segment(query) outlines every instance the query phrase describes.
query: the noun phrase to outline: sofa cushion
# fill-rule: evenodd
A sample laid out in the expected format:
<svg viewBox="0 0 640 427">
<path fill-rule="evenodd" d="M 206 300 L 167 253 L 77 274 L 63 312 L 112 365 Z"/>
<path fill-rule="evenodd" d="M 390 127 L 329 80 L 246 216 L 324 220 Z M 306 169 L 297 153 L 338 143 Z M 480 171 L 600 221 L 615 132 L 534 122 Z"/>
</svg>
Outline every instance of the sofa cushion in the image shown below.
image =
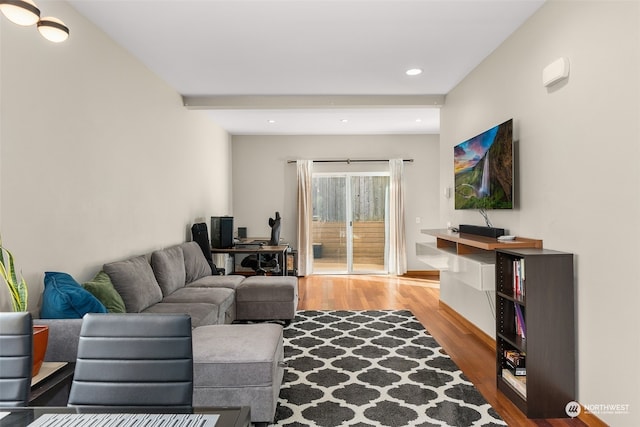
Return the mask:
<svg viewBox="0 0 640 427">
<path fill-rule="evenodd" d="M 213 325 L 217 324 L 218 315 L 219 315 L 218 307 L 213 304 L 188 302 L 190 303 L 159 303 L 147 308 L 142 312 L 147 313 L 157 313 L 172 314 L 176 313 L 185 314 L 190 315 L 193 328 L 200 326 Z"/>
<path fill-rule="evenodd" d="M 168 296 L 178 289 L 184 287 L 186 278 L 183 252 L 181 246 L 175 246 L 161 250 L 154 251 L 151 256 L 151 265 L 155 276 L 164 296 Z"/>
<path fill-rule="evenodd" d="M 273 301 L 293 301 L 298 299 L 298 279 L 294 276 L 253 276 L 245 279 L 236 290 L 236 297 L 237 301 L 258 301 L 262 302 Z"/>
<path fill-rule="evenodd" d="M 98 299 L 107 309 L 109 313 L 126 313 L 126 308 L 124 302 L 114 287 L 108 275 L 104 271 L 100 271 L 93 279 L 82 284 L 82 287 L 88 291 Z"/>
<path fill-rule="evenodd" d="M 106 313 L 107 310 L 103 304 L 69 275 L 65 273 L 57 272 L 45 272 L 43 299 L 40 315 L 41 318 L 56 319 L 66 319 L 81 318 L 87 313 Z"/>
<path fill-rule="evenodd" d="M 278 363 L 283 361 L 283 327 L 275 324 L 253 324 L 251 325 L 215 325 L 196 328 L 192 331 L 194 367 L 194 388 L 203 387 L 237 387 L 262 386 L 275 384 L 279 385 L 282 379 L 282 371 Z"/>
<path fill-rule="evenodd" d="M 109 276 L 115 288 L 121 296 L 125 304 L 127 313 L 138 313 L 155 304 L 162 300 L 162 292 L 158 284 L 148 260 L 146 256 L 142 255 L 126 260 L 109 263 L 104 265 L 103 269 Z"/>
<path fill-rule="evenodd" d="M 224 288 L 235 289 L 245 280 L 245 276 L 237 275 L 210 275 L 198 279 L 187 284 L 188 289 L 192 287 L 198 288 Z"/>
<path fill-rule="evenodd" d="M 215 406 L 250 406 L 253 425 L 257 425 L 258 422 L 271 425 L 275 414 L 284 372 L 283 361 L 284 355 L 282 326 L 273 324 L 253 324 L 251 325 L 221 325 L 207 326 L 194 329 L 192 334 L 194 366 L 194 383 L 193 404 L 200 407 Z"/>
<path fill-rule="evenodd" d="M 294 276 L 253 276 L 245 279 L 236 289 L 236 316 L 238 320 L 271 320 L 275 319 L 284 320 L 292 320 L 295 316 L 298 304 L 298 279 Z"/>
<path fill-rule="evenodd" d="M 186 276 L 186 282 L 187 284 L 197 280 L 203 277 L 212 275 L 211 267 L 208 263 L 198 243 L 192 241 L 180 245 L 183 251 Z"/>
<path fill-rule="evenodd" d="M 228 321 L 235 320 L 235 292 L 227 288 L 200 288 L 186 287 L 178 290 L 163 299 L 162 303 L 191 303 L 196 302 L 213 304 L 218 307 L 218 317 L 214 324 L 223 324 L 227 323 L 227 314 L 234 317 Z"/>
</svg>

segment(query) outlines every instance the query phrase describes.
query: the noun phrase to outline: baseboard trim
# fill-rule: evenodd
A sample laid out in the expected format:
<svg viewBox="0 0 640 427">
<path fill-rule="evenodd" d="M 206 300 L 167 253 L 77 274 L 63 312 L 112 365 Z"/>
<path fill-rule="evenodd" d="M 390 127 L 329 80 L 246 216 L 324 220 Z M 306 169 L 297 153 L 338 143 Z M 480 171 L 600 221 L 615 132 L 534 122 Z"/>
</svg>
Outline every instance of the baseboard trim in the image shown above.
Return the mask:
<svg viewBox="0 0 640 427">
<path fill-rule="evenodd" d="M 445 311 L 457 321 L 462 324 L 465 328 L 469 329 L 471 333 L 490 349 L 495 353 L 496 347 L 496 343 L 495 339 L 490 336 L 476 326 L 448 305 L 440 300 L 439 303 L 439 307 L 444 311 Z"/>
<path fill-rule="evenodd" d="M 495 339 L 491 337 L 468 320 L 448 305 L 440 300 L 439 303 L 439 307 L 470 331 L 473 335 L 494 352 L 496 351 L 496 343 Z M 608 425 L 591 412 L 588 412 L 582 405 L 582 410 L 580 414 L 577 418 L 588 426 L 595 427 L 608 427 Z"/>
<path fill-rule="evenodd" d="M 577 418 L 588 426 L 593 427 L 609 427 L 609 424 L 604 422 L 591 412 L 587 412 L 587 410 L 581 405 L 582 409 L 581 413 Z"/>
<path fill-rule="evenodd" d="M 437 270 L 411 270 L 413 271 L 408 271 L 400 277 L 420 279 L 429 280 L 439 280 L 440 276 L 440 272 Z"/>
</svg>

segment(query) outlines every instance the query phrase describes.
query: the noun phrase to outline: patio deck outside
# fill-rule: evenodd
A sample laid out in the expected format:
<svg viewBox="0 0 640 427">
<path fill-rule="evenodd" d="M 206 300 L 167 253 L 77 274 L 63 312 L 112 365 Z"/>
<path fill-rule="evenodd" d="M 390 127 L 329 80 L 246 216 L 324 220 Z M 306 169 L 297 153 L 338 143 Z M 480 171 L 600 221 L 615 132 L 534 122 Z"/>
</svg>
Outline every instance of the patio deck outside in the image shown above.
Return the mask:
<svg viewBox="0 0 640 427">
<path fill-rule="evenodd" d="M 314 273 L 347 271 L 346 256 L 346 227 L 344 222 L 331 222 L 313 221 L 313 228 L 314 260 L 313 269 Z M 385 271 L 385 221 L 353 221 L 353 271 L 359 271 L 378 272 Z"/>
</svg>

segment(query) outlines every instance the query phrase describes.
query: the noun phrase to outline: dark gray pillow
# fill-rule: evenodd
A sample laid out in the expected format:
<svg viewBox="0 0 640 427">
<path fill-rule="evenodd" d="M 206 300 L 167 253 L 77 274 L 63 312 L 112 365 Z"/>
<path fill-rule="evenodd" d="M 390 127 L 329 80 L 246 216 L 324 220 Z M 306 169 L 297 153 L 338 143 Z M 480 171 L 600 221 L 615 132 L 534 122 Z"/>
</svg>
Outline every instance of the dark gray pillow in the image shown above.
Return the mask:
<svg viewBox="0 0 640 427">
<path fill-rule="evenodd" d="M 182 249 L 179 245 L 153 252 L 151 258 L 151 265 L 156 278 L 164 296 L 168 296 L 180 288 L 184 287 L 186 278 L 184 257 Z"/>
<path fill-rule="evenodd" d="M 157 282 L 150 264 L 146 256 L 142 255 L 127 260 L 104 264 L 103 269 L 109 276 L 115 288 L 123 299 L 128 313 L 138 313 L 155 304 L 162 300 L 162 292 Z"/>
<path fill-rule="evenodd" d="M 195 281 L 203 277 L 212 275 L 212 270 L 197 242 L 192 241 L 180 245 L 183 251 L 186 276 L 186 282 L 187 284 Z"/>
</svg>

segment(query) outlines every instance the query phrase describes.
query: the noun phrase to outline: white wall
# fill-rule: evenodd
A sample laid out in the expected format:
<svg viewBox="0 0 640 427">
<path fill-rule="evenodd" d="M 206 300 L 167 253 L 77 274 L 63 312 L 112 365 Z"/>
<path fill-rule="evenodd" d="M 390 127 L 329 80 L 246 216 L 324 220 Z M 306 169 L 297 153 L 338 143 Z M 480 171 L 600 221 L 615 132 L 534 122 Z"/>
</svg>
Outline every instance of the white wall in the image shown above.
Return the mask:
<svg viewBox="0 0 640 427">
<path fill-rule="evenodd" d="M 638 241 L 640 234 L 639 124 L 640 120 L 640 2 L 595 1 L 585 2 L 550 1 L 448 95 L 441 116 L 441 187 L 453 185 L 452 146 L 510 117 L 515 119 L 519 150 L 518 175 L 519 207 L 514 211 L 489 213 L 494 225 L 506 228 L 513 234 L 543 239 L 545 247 L 575 253 L 576 274 L 578 399 L 583 404 L 629 404 L 628 412 L 619 415 L 595 411 L 600 418 L 615 426 L 640 426 L 640 374 L 619 357 L 622 353 L 636 358 L 640 350 L 638 328 Z M 441 298 L 466 316 L 486 321 L 480 326 L 493 335 L 494 327 L 484 294 L 463 288 L 447 289 L 442 286 Z M 569 57 L 571 72 L 569 79 L 550 90 L 541 85 L 541 69 L 561 56 Z M 454 211 L 451 200 L 441 206 L 441 226 L 447 222 L 484 225 L 478 212 Z"/>
<path fill-rule="evenodd" d="M 48 270 L 68 272 L 80 281 L 89 279 L 107 262 L 185 241 L 188 228 L 194 220 L 230 210 L 230 139 L 227 133 L 207 119 L 205 113 L 185 110 L 177 93 L 63 2 L 46 2 L 46 13 L 62 18 L 72 31 L 68 42 L 57 45 L 42 39 L 35 27 L 23 28 L 1 19 L 1 119 L 0 144 L 1 196 L 0 223 L 3 242 L 14 254 L 30 289 L 30 311 L 36 311 L 40 297 L 43 273 Z M 0 309 L 9 309 L 6 289 L 2 285 Z"/>
<path fill-rule="evenodd" d="M 308 159 L 386 159 L 395 158 L 414 159 L 414 163 L 405 163 L 407 256 L 409 270 L 425 270 L 426 266 L 415 258 L 415 242 L 423 240 L 419 230 L 438 226 L 439 184 L 438 166 L 439 158 L 438 135 L 368 135 L 364 136 L 232 136 L 233 166 L 233 209 L 235 216 L 235 227 L 246 226 L 250 236 L 269 236 L 268 218 L 273 217 L 275 211 L 280 211 L 282 218 L 281 237 L 296 245 L 297 199 L 296 164 L 287 164 L 287 160 Z M 346 171 L 350 172 L 388 170 L 388 163 L 314 164 L 314 171 Z M 416 218 L 420 218 L 420 224 L 416 224 Z"/>
</svg>

